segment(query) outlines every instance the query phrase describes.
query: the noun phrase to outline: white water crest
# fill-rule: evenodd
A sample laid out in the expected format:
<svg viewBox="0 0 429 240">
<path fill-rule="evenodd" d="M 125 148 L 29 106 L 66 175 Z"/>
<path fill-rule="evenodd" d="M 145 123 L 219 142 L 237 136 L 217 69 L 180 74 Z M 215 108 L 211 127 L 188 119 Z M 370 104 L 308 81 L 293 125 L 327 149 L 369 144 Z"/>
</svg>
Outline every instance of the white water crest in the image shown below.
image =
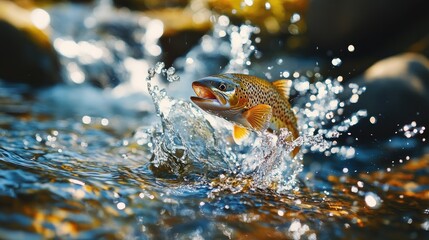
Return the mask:
<svg viewBox="0 0 429 240">
<path fill-rule="evenodd" d="M 296 188 L 298 180 L 297 176 L 302 170 L 302 152 L 292 158 L 289 153 L 296 147 L 301 147 L 303 152 L 314 151 L 326 151 L 332 149 L 333 143 L 332 139 L 339 135 L 339 131 L 346 131 L 354 120 L 347 119 L 340 122 L 329 129 L 323 129 L 323 122 L 330 111 L 338 110 L 338 106 L 331 103 L 338 100 L 334 96 L 340 92 L 339 85 L 328 85 L 333 82 L 327 80 L 323 83 L 310 84 L 309 91 L 310 98 L 316 94 L 317 101 L 298 110 L 301 136 L 292 142 L 283 141 L 290 132 L 286 129 L 281 129 L 277 135 L 268 132 L 254 133 L 242 144 L 238 145 L 233 142 L 231 135 L 232 124 L 220 118 L 215 117 L 194 106 L 190 101 L 169 97 L 165 89 L 159 87 L 152 79 L 157 75 L 165 76 L 169 81 L 179 81 L 179 77 L 175 74 L 173 68 L 165 69 L 164 63 L 158 62 L 154 68 L 149 68 L 147 82 L 148 89 L 152 97 L 160 122 L 149 128 L 142 129 L 136 133 L 136 138 L 144 139 L 145 144 L 149 146 L 153 155 L 152 162 L 155 168 L 167 169 L 173 175 L 188 178 L 181 173 L 208 181 L 215 179 L 221 180 L 230 177 L 242 181 L 241 185 L 249 182 L 252 188 L 273 189 L 280 192 Z M 359 118 L 360 112 L 350 118 Z M 336 116 L 327 116 L 330 120 Z M 326 91 L 326 87 L 330 87 L 330 91 Z M 335 87 L 339 91 L 331 91 Z M 234 182 L 235 188 L 238 182 Z"/>
<path fill-rule="evenodd" d="M 181 73 L 187 81 L 181 82 L 173 67 L 166 69 L 165 64 L 160 62 L 148 70 L 147 87 L 161 121 L 151 127 L 141 129 L 136 132 L 135 138 L 149 149 L 153 156 L 151 161 L 154 171 L 167 171 L 170 175 L 187 179 L 196 178 L 200 181 L 206 181 L 219 189 L 227 189 L 233 191 L 240 191 L 246 188 L 270 189 L 280 192 L 298 188 L 298 174 L 302 171 L 303 154 L 307 152 L 322 152 L 326 155 L 340 154 L 346 157 L 352 157 L 354 153 L 353 147 L 336 146 L 336 138 L 347 131 L 349 127 L 356 124 L 361 118 L 366 116 L 366 110 L 359 111 L 346 118 L 342 117 L 343 109 L 346 105 L 356 103 L 360 94 L 366 90 L 353 84 L 348 86 L 355 97 L 347 101 L 339 101 L 339 94 L 345 90 L 338 79 L 320 79 L 314 83 L 305 75 L 294 80 L 293 87 L 298 94 L 293 109 L 297 116 L 300 136 L 292 142 L 282 141 L 290 132 L 286 129 L 282 129 L 276 134 L 266 132 L 260 133 L 253 133 L 240 145 L 235 144 L 232 138 L 232 124 L 220 118 L 212 116 L 181 97 L 171 97 L 157 78 L 163 77 L 174 86 L 191 89 L 189 76 L 196 77 L 185 67 Z M 248 68 L 251 64 L 250 57 L 255 50 L 250 37 L 259 30 L 249 25 L 236 26 L 230 25 L 225 26 L 224 21 L 218 21 L 212 33 L 204 38 L 202 44 L 210 38 L 213 49 L 228 44 L 230 51 L 229 61 L 224 72 L 234 72 L 249 73 Z M 295 147 L 300 147 L 302 151 L 293 158 L 289 155 Z M 192 59 L 199 59 L 196 54 Z"/>
</svg>

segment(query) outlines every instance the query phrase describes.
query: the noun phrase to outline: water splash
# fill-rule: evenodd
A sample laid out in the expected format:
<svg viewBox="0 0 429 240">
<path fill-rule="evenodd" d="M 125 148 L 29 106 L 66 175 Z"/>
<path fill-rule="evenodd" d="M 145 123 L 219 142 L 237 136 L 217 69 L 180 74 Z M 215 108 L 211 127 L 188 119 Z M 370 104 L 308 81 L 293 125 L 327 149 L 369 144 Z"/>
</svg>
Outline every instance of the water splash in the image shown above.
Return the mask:
<svg viewBox="0 0 429 240">
<path fill-rule="evenodd" d="M 159 62 L 153 68 L 149 68 L 147 80 L 148 91 L 152 97 L 160 123 L 137 132 L 136 137 L 140 142 L 144 142 L 152 154 L 153 172 L 165 175 L 166 171 L 170 176 L 207 181 L 217 190 L 224 189 L 236 192 L 244 189 L 253 188 L 271 189 L 281 192 L 297 188 L 298 175 L 302 170 L 303 153 L 311 151 L 325 152 L 326 155 L 335 154 L 340 154 L 349 158 L 355 154 L 353 147 L 336 146 L 336 138 L 347 131 L 349 127 L 355 125 L 361 118 L 366 116 L 366 110 L 359 111 L 347 118 L 342 116 L 345 105 L 356 103 L 365 89 L 352 84 L 348 86 L 354 95 L 347 101 L 340 101 L 338 95 L 345 91 L 339 79 L 321 79 L 313 84 L 306 75 L 295 74 L 294 88 L 299 94 L 294 110 L 299 120 L 299 128 L 301 136 L 292 142 L 281 141 L 290 133 L 287 129 L 280 130 L 277 135 L 266 132 L 258 134 L 254 133 L 241 145 L 234 144 L 231 135 L 232 124 L 222 119 L 214 117 L 204 112 L 189 102 L 168 96 L 166 90 L 152 80 L 159 75 L 166 77 L 169 82 L 176 82 L 180 79 L 175 73 L 175 68 L 166 69 L 164 63 Z M 249 57 L 256 51 L 250 39 L 252 34 L 259 30 L 249 25 L 235 26 L 229 24 L 229 19 L 220 15 L 211 36 L 203 38 L 203 51 L 210 37 L 210 46 L 223 44 L 221 38 L 227 38 L 230 50 L 229 61 L 225 68 L 226 72 L 237 72 L 248 73 L 247 67 L 251 64 Z M 302 152 L 294 158 L 290 158 L 290 152 L 296 147 L 301 147 Z M 196 58 L 192 58 L 192 63 L 204 63 Z M 185 69 L 185 77 L 189 74 Z"/>
<path fill-rule="evenodd" d="M 162 119 L 160 123 L 150 128 L 139 131 L 135 138 L 144 139 L 146 144 L 150 149 L 153 155 L 152 162 L 155 171 L 167 170 L 171 174 L 176 177 L 203 179 L 209 181 L 217 181 L 221 187 L 229 189 L 234 185 L 235 190 L 238 184 L 242 190 L 246 187 L 272 189 L 281 192 L 295 188 L 297 181 L 297 176 L 302 170 L 302 154 L 298 154 L 294 159 L 289 156 L 294 147 L 309 147 L 313 150 L 327 150 L 331 145 L 322 134 L 306 129 L 301 136 L 292 142 L 282 141 L 291 133 L 286 129 L 281 129 L 277 135 L 266 132 L 262 133 L 254 133 L 241 145 L 234 144 L 231 137 L 231 131 L 232 125 L 224 120 L 212 116 L 204 112 L 189 102 L 169 97 L 164 89 L 151 80 L 157 75 L 164 76 L 171 81 L 179 80 L 173 68 L 165 69 L 164 63 L 157 63 L 155 67 L 149 69 L 146 81 L 158 115 Z M 328 101 L 327 95 L 320 96 L 320 102 Z M 306 120 L 317 121 L 316 115 Z M 328 134 L 328 130 L 320 132 Z M 304 123 L 308 126 L 308 122 Z"/>
<path fill-rule="evenodd" d="M 414 137 L 419 134 L 423 134 L 424 133 L 426 129 L 425 126 L 417 126 L 417 123 L 414 121 L 413 121 L 409 124 L 404 125 L 400 130 L 399 128 L 399 132 L 402 132 L 406 138 L 410 138 Z"/>
<path fill-rule="evenodd" d="M 308 151 L 316 151 L 323 152 L 327 156 L 334 154 L 339 154 L 346 158 L 350 158 L 354 157 L 355 149 L 350 146 L 335 146 L 338 144 L 335 140 L 341 135 L 346 133 L 350 127 L 356 125 L 362 118 L 367 117 L 367 111 L 363 109 L 356 112 L 348 116 L 344 116 L 344 108 L 348 105 L 357 103 L 360 95 L 365 92 L 366 87 L 360 87 L 356 84 L 349 84 L 347 90 L 351 90 L 352 96 L 347 100 L 340 100 L 340 96 L 346 89 L 341 83 L 338 78 L 336 79 L 329 78 L 325 79 L 318 79 L 316 83 L 311 83 L 307 77 L 303 76 L 294 81 L 294 88 L 298 93 L 294 110 L 296 113 L 301 134 L 305 136 L 312 136 L 317 135 L 321 138 L 329 140 L 323 143 L 325 144 L 313 145 L 308 149 L 303 149 L 304 153 Z"/>
<path fill-rule="evenodd" d="M 224 15 L 211 18 L 214 24 L 212 31 L 202 37 L 199 44 L 194 47 L 183 57 L 176 60 L 173 65 L 176 66 L 183 80 L 180 84 L 191 84 L 190 81 L 201 78 L 214 73 L 218 73 L 219 71 L 249 74 L 249 67 L 252 63 L 250 57 L 257 54 L 256 48 L 251 40 L 252 35 L 259 33 L 260 29 L 249 24 L 243 24 L 239 26 L 233 25 L 228 17 Z M 170 96 L 181 97 L 187 97 L 192 93 L 192 88 L 184 89 L 173 84 L 173 87 L 168 88 Z"/>
<path fill-rule="evenodd" d="M 65 4 L 54 5 L 49 11 L 52 32 L 51 37 L 54 47 L 64 68 L 63 77 L 66 83 L 75 84 L 89 83 L 104 88 L 114 88 L 128 83 L 134 86 L 127 88 L 127 93 L 139 86 L 135 79 L 141 79 L 140 72 L 134 69 L 146 68 L 149 64 L 153 64 L 163 51 L 158 42 L 163 33 L 163 23 L 159 20 L 150 18 L 122 9 L 115 9 L 111 0 L 96 1 L 95 6 L 87 5 Z M 141 92 L 144 88 L 138 90 Z"/>
</svg>

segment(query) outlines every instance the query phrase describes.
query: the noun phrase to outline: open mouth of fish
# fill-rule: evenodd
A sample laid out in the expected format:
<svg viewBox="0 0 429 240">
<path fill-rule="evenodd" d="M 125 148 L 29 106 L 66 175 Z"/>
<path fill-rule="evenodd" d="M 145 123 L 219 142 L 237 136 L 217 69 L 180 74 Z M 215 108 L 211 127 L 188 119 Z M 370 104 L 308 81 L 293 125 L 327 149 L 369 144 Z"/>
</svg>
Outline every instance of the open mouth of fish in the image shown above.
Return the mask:
<svg viewBox="0 0 429 240">
<path fill-rule="evenodd" d="M 198 82 L 194 82 L 193 84 L 192 82 L 192 87 L 197 96 L 196 97 L 194 96 L 191 97 L 191 100 L 196 103 L 220 103 L 219 99 L 217 97 L 210 88 Z"/>
</svg>

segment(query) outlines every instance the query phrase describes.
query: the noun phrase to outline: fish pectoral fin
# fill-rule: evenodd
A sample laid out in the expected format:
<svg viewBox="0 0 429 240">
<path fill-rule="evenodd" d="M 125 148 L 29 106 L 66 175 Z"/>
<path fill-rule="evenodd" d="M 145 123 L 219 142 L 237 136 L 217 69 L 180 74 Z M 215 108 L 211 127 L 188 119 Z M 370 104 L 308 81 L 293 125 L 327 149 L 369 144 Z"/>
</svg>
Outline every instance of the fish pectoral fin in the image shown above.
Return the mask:
<svg viewBox="0 0 429 240">
<path fill-rule="evenodd" d="M 250 131 L 243 127 L 236 125 L 234 125 L 233 128 L 233 138 L 236 144 L 241 144 L 244 139 L 249 136 L 250 132 Z"/>
<path fill-rule="evenodd" d="M 248 122 L 252 127 L 254 129 L 260 131 L 267 127 L 271 119 L 272 114 L 272 110 L 271 106 L 264 104 L 259 104 L 247 110 L 243 113 L 243 116 Z"/>
<path fill-rule="evenodd" d="M 292 85 L 292 81 L 287 79 L 283 79 L 279 80 L 272 82 L 273 86 L 278 90 L 281 95 L 287 99 L 289 99 L 290 91 Z"/>
</svg>

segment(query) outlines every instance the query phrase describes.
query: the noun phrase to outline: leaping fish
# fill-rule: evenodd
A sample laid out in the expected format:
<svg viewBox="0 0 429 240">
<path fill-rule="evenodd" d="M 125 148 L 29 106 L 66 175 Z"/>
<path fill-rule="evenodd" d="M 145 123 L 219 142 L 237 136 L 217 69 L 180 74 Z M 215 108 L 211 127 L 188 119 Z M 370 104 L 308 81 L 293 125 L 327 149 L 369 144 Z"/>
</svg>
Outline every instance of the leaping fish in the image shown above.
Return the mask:
<svg viewBox="0 0 429 240">
<path fill-rule="evenodd" d="M 278 130 L 281 128 L 286 128 L 292 133 L 285 141 L 292 141 L 300 136 L 297 127 L 297 120 L 289 102 L 289 95 L 291 84 L 291 80 L 278 80 L 271 83 L 258 77 L 242 74 L 221 74 L 205 77 L 192 83 L 192 87 L 197 96 L 192 96 L 191 99 L 196 105 L 207 112 L 223 118 L 234 123 L 233 132 L 233 138 L 236 143 L 239 143 L 249 135 L 249 130 L 257 131 L 272 130 Z M 299 151 L 298 146 L 291 153 L 293 158 Z"/>
</svg>

